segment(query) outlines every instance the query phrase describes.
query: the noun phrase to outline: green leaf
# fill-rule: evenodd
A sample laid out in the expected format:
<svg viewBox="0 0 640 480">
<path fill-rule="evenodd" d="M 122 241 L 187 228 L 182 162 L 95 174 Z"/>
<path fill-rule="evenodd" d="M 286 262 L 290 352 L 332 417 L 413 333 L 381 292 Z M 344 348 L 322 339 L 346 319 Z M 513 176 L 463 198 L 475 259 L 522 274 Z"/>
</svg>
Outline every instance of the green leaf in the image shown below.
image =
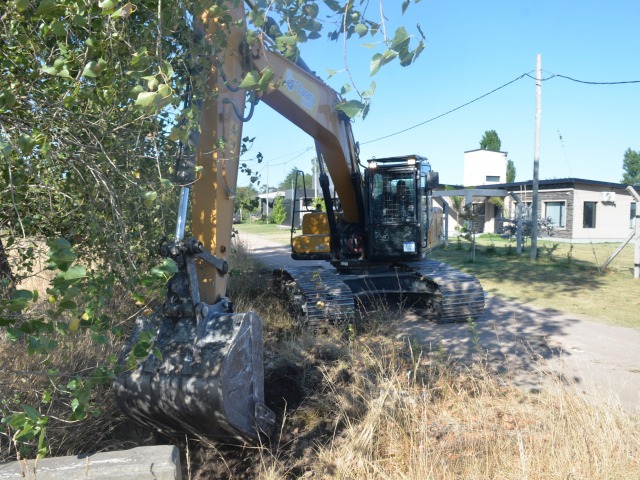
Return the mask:
<svg viewBox="0 0 640 480">
<path fill-rule="evenodd" d="M 149 191 L 149 192 L 144 193 L 143 197 L 144 199 L 144 204 L 147 209 L 151 209 L 153 206 L 154 201 L 156 200 L 158 195 L 157 192 L 153 191 Z"/>
<path fill-rule="evenodd" d="M 326 72 L 327 70 L 328 78 L 331 78 L 337 74 L 338 72 L 337 70 L 333 70 L 328 68 L 325 68 Z"/>
<path fill-rule="evenodd" d="M 398 52 L 391 50 L 387 50 L 382 54 L 376 54 L 372 59 L 370 67 L 370 76 L 374 76 L 379 70 L 382 66 L 388 63 L 398 56 Z"/>
<path fill-rule="evenodd" d="M 29 155 L 32 151 L 36 145 L 36 142 L 30 135 L 24 134 L 18 138 L 18 145 L 20 149 L 24 155 Z"/>
<path fill-rule="evenodd" d="M 390 49 L 397 51 L 402 50 L 400 49 L 406 48 L 410 40 L 410 36 L 404 27 L 400 27 L 396 30 L 394 38 L 390 47 Z"/>
<path fill-rule="evenodd" d="M 255 90 L 259 88 L 260 77 L 257 71 L 249 71 L 246 75 L 238 87 L 244 89 L 251 90 Z"/>
<path fill-rule="evenodd" d="M 61 68 L 63 69 L 56 75 L 65 78 L 71 78 L 69 71 L 66 67 Z"/>
<path fill-rule="evenodd" d="M 148 92 L 144 91 L 144 92 L 139 93 L 135 102 L 135 106 L 136 105 L 144 107 L 148 107 L 154 103 L 155 97 L 159 94 L 156 92 Z"/>
<path fill-rule="evenodd" d="M 172 97 L 172 93 L 171 89 L 168 85 L 163 83 L 159 85 L 156 97 L 155 97 L 153 102 L 156 110 L 160 110 L 166 106 L 171 103 Z"/>
<path fill-rule="evenodd" d="M 273 71 L 270 67 L 266 67 L 262 74 L 259 80 L 259 88 L 264 90 L 268 88 L 269 83 L 272 79 L 274 75 Z"/>
<path fill-rule="evenodd" d="M 354 31 L 360 36 L 358 37 L 362 37 L 366 35 L 368 31 L 368 27 L 364 24 L 362 23 L 360 23 L 356 25 Z"/>
<path fill-rule="evenodd" d="M 95 69 L 97 66 L 96 62 L 92 61 L 91 61 L 86 64 L 86 65 L 83 71 L 82 76 L 86 77 L 95 78 L 97 77 L 96 72 L 95 74 Z"/>
<path fill-rule="evenodd" d="M 372 81 L 370 85 L 370 86 L 369 90 L 365 91 L 362 93 L 362 97 L 367 98 L 369 98 L 373 96 L 375 92 L 376 88 L 376 83 Z"/>
<path fill-rule="evenodd" d="M 38 5 L 36 11 L 36 15 L 48 16 L 55 12 L 55 11 L 62 7 L 54 0 L 42 0 Z"/>
<path fill-rule="evenodd" d="M 58 20 L 54 20 L 50 25 L 50 28 L 53 33 L 57 36 L 58 36 L 62 37 L 66 35 L 66 28 L 64 23 Z"/>
<path fill-rule="evenodd" d="M 22 407 L 25 412 L 30 419 L 35 422 L 38 421 L 39 417 L 40 417 L 39 412 L 32 407 L 28 405 L 22 403 Z"/>
<path fill-rule="evenodd" d="M 297 36 L 289 35 L 283 35 L 276 38 L 276 43 L 279 45 L 287 45 L 291 46 L 296 44 L 298 39 Z"/>
<path fill-rule="evenodd" d="M 115 8 L 116 2 L 113 0 L 103 0 L 98 3 L 98 5 L 103 11 L 106 10 L 112 10 Z"/>
<path fill-rule="evenodd" d="M 111 14 L 111 18 L 125 18 L 129 17 L 132 13 L 136 11 L 137 7 L 131 3 L 129 2 L 123 6 L 113 13 Z"/>
<path fill-rule="evenodd" d="M 161 67 L 161 72 L 164 77 L 165 77 L 165 81 L 168 81 L 172 79 L 174 72 L 172 65 L 168 62 L 167 61 L 163 61 Z"/>
<path fill-rule="evenodd" d="M 14 2 L 16 9 L 18 12 L 22 12 L 28 8 L 29 8 L 29 0 L 15 0 Z"/>
<path fill-rule="evenodd" d="M 360 114 L 364 110 L 365 106 L 362 102 L 355 100 L 348 101 L 343 101 L 336 105 L 335 109 L 344 112 L 349 118 L 353 118 Z"/>
<path fill-rule="evenodd" d="M 410 0 L 404 0 L 402 4 L 402 13 L 403 15 L 406 11 L 410 3 Z"/>
<path fill-rule="evenodd" d="M 76 265 L 71 267 L 65 272 L 62 273 L 62 278 L 67 281 L 72 281 L 81 279 L 86 277 L 86 268 L 81 265 Z"/>
<path fill-rule="evenodd" d="M 25 300 L 32 301 L 34 297 L 33 293 L 31 290 L 27 290 L 19 289 L 21 290 L 16 290 L 12 293 L 11 298 L 13 300 L 23 299 Z"/>
<path fill-rule="evenodd" d="M 13 148 L 10 143 L 0 140 L 0 153 L 2 156 L 6 156 L 8 157 L 11 152 L 12 150 L 13 152 Z"/>
</svg>

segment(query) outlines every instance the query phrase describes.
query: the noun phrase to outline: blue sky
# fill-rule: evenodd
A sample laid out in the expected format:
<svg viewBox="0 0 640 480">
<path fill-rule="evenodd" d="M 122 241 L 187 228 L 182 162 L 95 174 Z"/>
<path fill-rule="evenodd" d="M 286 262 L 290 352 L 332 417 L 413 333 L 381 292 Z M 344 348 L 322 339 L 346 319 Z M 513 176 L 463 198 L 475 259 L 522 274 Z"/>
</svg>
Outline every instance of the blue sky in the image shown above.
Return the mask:
<svg viewBox="0 0 640 480">
<path fill-rule="evenodd" d="M 384 139 L 380 138 L 420 124 L 485 94 L 527 73 L 535 77 L 536 55 L 541 54 L 543 74 L 542 99 L 540 150 L 540 179 L 572 177 L 615 182 L 621 181 L 623 154 L 628 147 L 640 151 L 640 83 L 617 85 L 588 85 L 553 76 L 562 75 L 589 82 L 611 82 L 640 80 L 640 0 L 528 1 L 423 0 L 410 6 L 404 16 L 400 15 L 400 0 L 384 0 L 387 29 L 392 33 L 401 24 L 416 35 L 418 22 L 427 39 L 426 48 L 414 65 L 404 68 L 395 62 L 385 66 L 373 77 L 369 77 L 369 62 L 374 51 L 360 46 L 371 39 L 355 39 L 348 44 L 347 59 L 358 88 L 366 90 L 373 79 L 377 86 L 369 117 L 354 121 L 354 135 L 361 144 L 361 160 L 414 153 L 428 157 L 443 183 L 462 184 L 463 151 L 477 149 L 485 130 L 496 130 L 502 142 L 502 148 L 515 163 L 518 181 L 531 180 L 533 172 L 535 117 L 535 79 L 525 77 L 474 103 L 436 120 Z M 252 120 L 244 126 L 244 134 L 257 137 L 253 148 L 243 161 L 249 160 L 259 151 L 265 156 L 265 162 L 257 167 L 264 183 L 277 184 L 295 166 L 310 173 L 310 160 L 315 156 L 312 139 L 261 103 Z M 324 39 L 301 45 L 303 59 L 324 79 L 337 90 L 349 80 L 344 72 L 328 80 L 325 68 L 343 70 L 343 41 L 331 42 Z M 378 1 L 372 1 L 371 19 L 378 20 Z M 239 184 L 249 183 L 241 176 Z"/>
</svg>

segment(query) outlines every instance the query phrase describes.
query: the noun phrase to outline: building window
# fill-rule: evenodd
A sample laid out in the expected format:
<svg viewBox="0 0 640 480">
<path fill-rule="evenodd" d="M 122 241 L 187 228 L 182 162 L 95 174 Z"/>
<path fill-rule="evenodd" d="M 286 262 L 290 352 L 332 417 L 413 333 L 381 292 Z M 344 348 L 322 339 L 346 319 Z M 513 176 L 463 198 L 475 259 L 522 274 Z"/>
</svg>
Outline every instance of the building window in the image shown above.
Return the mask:
<svg viewBox="0 0 640 480">
<path fill-rule="evenodd" d="M 632 202 L 630 205 L 630 219 L 629 228 L 633 229 L 636 225 L 637 206 L 637 202 Z"/>
<path fill-rule="evenodd" d="M 499 183 L 500 181 L 500 176 L 492 176 L 488 175 L 487 174 L 485 182 L 490 182 Z"/>
<path fill-rule="evenodd" d="M 596 228 L 596 208 L 597 202 L 584 202 L 583 213 L 583 228 Z"/>
<path fill-rule="evenodd" d="M 566 206 L 565 202 L 546 202 L 545 204 L 546 208 L 545 217 L 550 219 L 554 226 L 562 228 L 566 228 Z"/>
</svg>

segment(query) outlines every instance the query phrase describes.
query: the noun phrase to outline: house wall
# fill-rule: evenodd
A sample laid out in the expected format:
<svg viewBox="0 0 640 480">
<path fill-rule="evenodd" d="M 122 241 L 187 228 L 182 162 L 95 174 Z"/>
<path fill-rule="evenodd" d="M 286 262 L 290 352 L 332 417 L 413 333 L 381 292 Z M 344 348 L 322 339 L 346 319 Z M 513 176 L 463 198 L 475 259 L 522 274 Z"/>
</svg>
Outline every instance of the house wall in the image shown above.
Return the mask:
<svg viewBox="0 0 640 480">
<path fill-rule="evenodd" d="M 573 234 L 573 238 L 595 241 L 601 241 L 606 239 L 625 240 L 632 231 L 630 227 L 630 210 L 633 199 L 625 190 L 614 191 L 616 199 L 612 202 L 603 200 L 602 190 L 588 189 L 576 190 L 575 199 Z M 596 219 L 595 228 L 584 228 L 583 222 L 584 216 L 584 202 L 596 202 Z"/>
<path fill-rule="evenodd" d="M 581 241 L 608 242 L 622 241 L 627 238 L 632 229 L 630 227 L 630 210 L 633 199 L 625 190 L 608 188 L 602 189 L 596 186 L 578 185 L 577 188 L 573 188 L 539 191 L 539 218 L 545 216 L 547 202 L 565 202 L 566 226 L 563 228 L 554 225 L 553 238 Z M 584 228 L 583 224 L 584 216 L 584 202 L 596 202 L 596 223 L 595 228 Z M 516 202 L 508 196 L 505 200 L 505 210 L 512 219 L 516 217 Z M 532 194 L 530 190 L 525 192 L 517 192 L 522 201 L 530 206 L 532 199 Z M 604 191 L 615 193 L 615 202 L 603 202 L 602 195 Z M 544 237 L 546 232 L 540 231 L 540 237 Z"/>
<path fill-rule="evenodd" d="M 464 153 L 464 186 L 478 186 L 503 183 L 506 181 L 507 152 L 497 152 L 486 150 L 472 150 Z M 487 177 L 496 177 L 496 180 L 488 180 Z"/>
</svg>

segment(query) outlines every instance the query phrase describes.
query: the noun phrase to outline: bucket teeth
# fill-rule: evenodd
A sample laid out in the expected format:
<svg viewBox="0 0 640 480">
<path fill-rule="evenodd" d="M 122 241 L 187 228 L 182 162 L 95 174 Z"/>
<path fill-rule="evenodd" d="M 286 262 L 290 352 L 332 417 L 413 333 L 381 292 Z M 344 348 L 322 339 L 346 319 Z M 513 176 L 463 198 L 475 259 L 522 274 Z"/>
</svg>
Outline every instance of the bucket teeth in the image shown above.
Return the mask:
<svg viewBox="0 0 640 480">
<path fill-rule="evenodd" d="M 262 321 L 255 313 L 228 313 L 212 312 L 200 320 L 192 317 L 171 318 L 157 312 L 149 316 L 139 318 L 121 356 L 121 364 L 124 370 L 115 381 L 116 400 L 122 410 L 138 422 L 167 434 L 195 433 L 215 440 L 256 442 L 261 432 L 269 433 L 274 423 L 274 414 L 264 403 L 264 387 Z M 144 343 L 150 346 L 150 354 L 133 369 L 126 369 L 126 358 Z"/>
</svg>

